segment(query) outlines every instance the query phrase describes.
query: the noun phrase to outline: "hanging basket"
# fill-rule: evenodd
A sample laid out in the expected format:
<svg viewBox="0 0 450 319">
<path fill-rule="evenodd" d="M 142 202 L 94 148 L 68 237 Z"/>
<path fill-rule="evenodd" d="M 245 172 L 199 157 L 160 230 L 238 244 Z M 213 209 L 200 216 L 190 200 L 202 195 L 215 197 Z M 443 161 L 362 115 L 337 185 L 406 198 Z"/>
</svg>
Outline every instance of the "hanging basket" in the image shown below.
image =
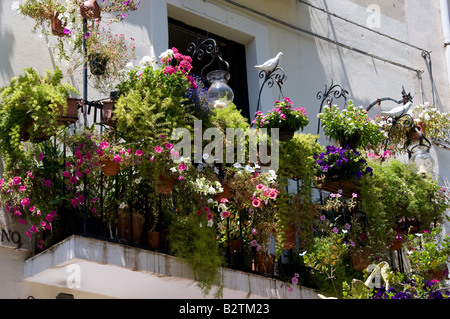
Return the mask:
<svg viewBox="0 0 450 319">
<path fill-rule="evenodd" d="M 286 125 L 285 125 L 279 129 L 279 140 L 284 142 L 289 141 L 293 138 L 295 134 L 295 130 Z"/>
<path fill-rule="evenodd" d="M 222 199 L 226 199 L 230 198 L 231 194 L 231 190 L 229 186 L 226 184 L 222 184 L 223 192 L 219 193 L 217 193 L 214 197 L 214 199 L 218 202 L 220 202 Z"/>
<path fill-rule="evenodd" d="M 157 193 L 165 195 L 169 194 L 172 192 L 175 181 L 173 177 L 168 174 L 164 175 L 160 174 L 158 179 L 155 184 L 155 189 Z"/>
<path fill-rule="evenodd" d="M 104 174 L 108 176 L 114 176 L 118 174 L 120 170 L 120 163 L 116 162 L 112 160 L 103 160 L 99 163 L 103 166 L 101 167 Z"/>
<path fill-rule="evenodd" d="M 80 8 L 80 13 L 82 17 L 89 20 L 92 19 L 100 19 L 101 17 L 101 10 L 96 0 L 88 0 L 81 3 Z"/>
<path fill-rule="evenodd" d="M 340 147 L 345 149 L 348 146 L 353 149 L 359 148 L 358 147 L 361 141 L 361 136 L 359 133 L 349 134 L 351 135 L 347 134 L 340 133 L 339 135 L 338 133 L 338 142 L 340 146 Z"/>
<path fill-rule="evenodd" d="M 108 58 L 99 53 L 91 53 L 88 58 L 89 62 L 90 70 L 92 74 L 97 76 L 101 76 L 105 74 L 108 61 Z"/>
</svg>

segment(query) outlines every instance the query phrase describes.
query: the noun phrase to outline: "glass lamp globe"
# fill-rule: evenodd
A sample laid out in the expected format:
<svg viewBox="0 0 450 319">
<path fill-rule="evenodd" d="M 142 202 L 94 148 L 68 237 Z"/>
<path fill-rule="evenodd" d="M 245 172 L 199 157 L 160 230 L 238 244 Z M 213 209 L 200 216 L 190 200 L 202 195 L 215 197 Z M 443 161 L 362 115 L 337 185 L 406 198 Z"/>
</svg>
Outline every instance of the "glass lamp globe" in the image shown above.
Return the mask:
<svg viewBox="0 0 450 319">
<path fill-rule="evenodd" d="M 427 175 L 432 173 L 435 165 L 435 162 L 433 158 L 426 148 L 422 148 L 421 149 L 414 153 L 411 158 L 411 162 L 415 164 L 417 168 L 417 172 L 418 174 L 423 176 L 424 177 Z"/>
<path fill-rule="evenodd" d="M 210 108 L 224 108 L 228 106 L 233 102 L 234 98 L 234 94 L 232 90 L 227 83 L 230 77 L 229 72 L 221 70 L 216 70 L 207 74 L 207 79 L 211 84 L 208 90 L 207 94 L 207 98 L 208 104 Z"/>
</svg>

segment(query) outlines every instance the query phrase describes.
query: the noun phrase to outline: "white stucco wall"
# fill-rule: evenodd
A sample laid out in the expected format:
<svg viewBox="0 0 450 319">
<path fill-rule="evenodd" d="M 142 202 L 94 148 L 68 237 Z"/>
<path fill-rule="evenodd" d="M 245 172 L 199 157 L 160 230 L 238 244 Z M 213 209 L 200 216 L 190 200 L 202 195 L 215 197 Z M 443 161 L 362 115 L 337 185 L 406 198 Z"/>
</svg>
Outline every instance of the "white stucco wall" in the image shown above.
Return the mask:
<svg viewBox="0 0 450 319">
<path fill-rule="evenodd" d="M 148 54 L 156 57 L 168 47 L 167 17 L 172 17 L 246 45 L 248 72 L 248 81 L 251 110 L 251 115 L 256 110 L 257 94 L 261 83 L 253 66 L 261 63 L 283 51 L 284 55 L 281 66 L 286 71 L 287 79 L 283 87 L 283 94 L 289 97 L 299 106 L 306 107 L 311 122 L 304 132 L 316 134 L 317 128 L 316 115 L 320 106 L 316 94 L 332 83 L 340 84 L 349 91 L 349 98 L 354 100 L 357 105 L 367 106 L 378 98 L 389 97 L 400 99 L 402 87 L 413 95 L 415 103 L 432 102 L 443 111 L 450 112 L 450 95 L 448 69 L 445 53 L 440 5 L 440 1 L 416 0 L 375 1 L 380 11 L 379 28 L 367 29 L 369 19 L 374 16 L 368 8 L 374 1 L 368 0 L 308 0 L 311 4 L 338 16 L 331 15 L 297 0 L 260 0 L 256 1 L 240 0 L 151 0 L 141 2 L 139 11 L 130 13 L 124 22 L 113 27 L 136 39 L 136 61 Z M 0 86 L 7 85 L 12 77 L 22 73 L 23 67 L 34 67 L 41 73 L 60 64 L 47 46 L 47 41 L 52 41 L 32 32 L 33 20 L 18 15 L 11 11 L 12 0 L 1 0 L 0 5 Z M 13 256 L 13 251 L 8 250 L 0 254 L 1 261 L 8 259 L 15 272 L 11 278 L 20 278 L 20 264 L 26 257 L 23 253 Z M 449 151 L 440 149 L 436 153 L 439 175 L 450 179 Z M 263 91 L 262 100 L 263 111 L 272 107 L 273 101 L 279 97 L 277 89 Z M 2 268 L 0 280 L 0 298 L 4 297 L 7 290 L 14 289 L 14 283 L 5 276 Z M 82 69 L 68 79 L 82 92 Z M 22 292 L 14 295 L 21 299 L 32 294 L 31 288 L 20 286 Z M 422 55 L 422 49 L 430 53 L 432 70 Z M 89 88 L 89 99 L 103 98 L 102 95 Z M 393 107 L 392 103 L 383 103 L 383 107 Z"/>
</svg>

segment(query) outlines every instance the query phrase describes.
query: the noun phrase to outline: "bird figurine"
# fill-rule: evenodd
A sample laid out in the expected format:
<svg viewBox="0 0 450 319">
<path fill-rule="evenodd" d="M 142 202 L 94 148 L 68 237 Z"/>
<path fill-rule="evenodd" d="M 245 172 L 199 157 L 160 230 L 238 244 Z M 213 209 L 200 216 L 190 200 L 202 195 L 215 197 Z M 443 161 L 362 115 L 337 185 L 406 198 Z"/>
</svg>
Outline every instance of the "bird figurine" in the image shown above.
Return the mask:
<svg viewBox="0 0 450 319">
<path fill-rule="evenodd" d="M 399 106 L 394 108 L 394 109 L 386 111 L 381 111 L 381 114 L 386 117 L 390 117 L 398 119 L 399 118 L 408 112 L 412 105 L 412 102 L 410 101 L 404 105 Z"/>
<path fill-rule="evenodd" d="M 275 70 L 278 66 L 280 62 L 280 60 L 284 53 L 280 52 L 273 58 L 268 60 L 262 64 L 260 65 L 256 65 L 255 67 L 256 69 L 264 71 L 269 74 Z"/>
</svg>

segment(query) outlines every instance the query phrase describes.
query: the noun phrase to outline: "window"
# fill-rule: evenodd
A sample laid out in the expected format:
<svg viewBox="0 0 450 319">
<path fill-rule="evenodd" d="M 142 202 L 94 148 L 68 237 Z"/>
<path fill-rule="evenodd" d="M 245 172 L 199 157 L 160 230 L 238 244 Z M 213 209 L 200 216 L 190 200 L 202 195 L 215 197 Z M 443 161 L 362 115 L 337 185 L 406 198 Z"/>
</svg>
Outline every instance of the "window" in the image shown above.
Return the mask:
<svg viewBox="0 0 450 319">
<path fill-rule="evenodd" d="M 224 60 L 228 62 L 230 66 L 230 79 L 227 84 L 232 88 L 235 96 L 234 102 L 244 117 L 250 119 L 250 113 L 248 92 L 247 79 L 247 71 L 245 46 L 231 40 L 210 33 L 201 29 L 193 27 L 171 18 L 169 18 L 169 48 L 176 47 L 180 53 L 187 55 L 191 54 L 188 50 L 188 45 L 209 38 L 215 39 Z M 201 77 L 202 68 L 212 61 L 208 57 L 204 57 L 201 61 L 195 60 L 192 62 L 193 68 L 192 73 Z M 214 69 L 223 69 L 225 65 L 213 64 L 205 71 L 205 75 Z M 209 85 L 209 83 L 204 84 Z"/>
</svg>

